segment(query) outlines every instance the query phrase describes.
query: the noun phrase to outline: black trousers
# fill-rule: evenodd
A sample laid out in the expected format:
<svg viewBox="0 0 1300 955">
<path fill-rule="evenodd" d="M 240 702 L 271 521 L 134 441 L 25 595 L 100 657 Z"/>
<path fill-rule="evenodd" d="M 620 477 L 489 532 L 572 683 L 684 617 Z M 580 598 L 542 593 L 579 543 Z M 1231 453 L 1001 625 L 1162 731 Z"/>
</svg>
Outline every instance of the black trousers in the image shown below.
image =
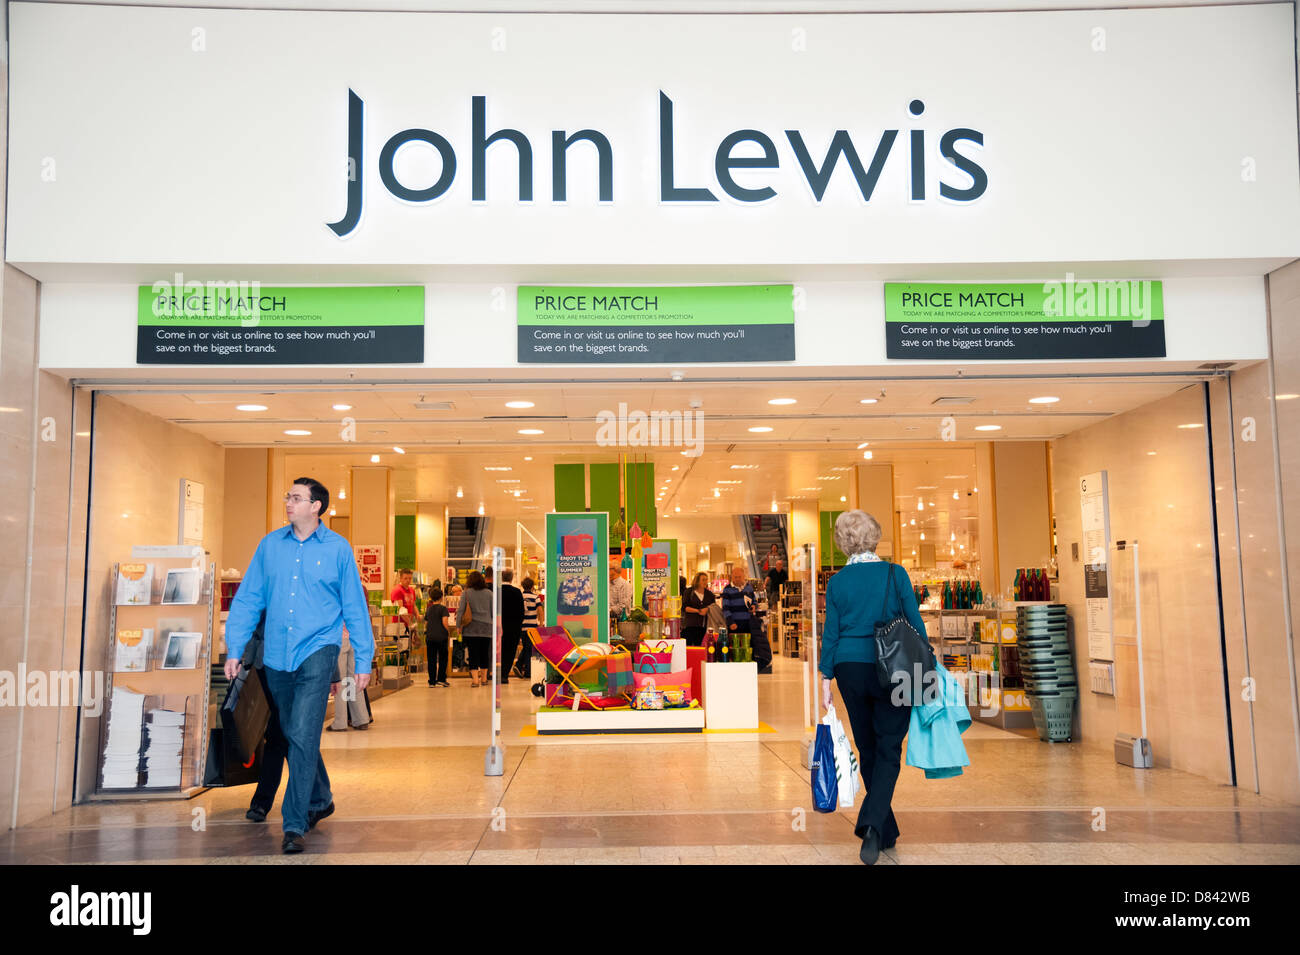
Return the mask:
<svg viewBox="0 0 1300 955">
<path fill-rule="evenodd" d="M 429 667 L 429 679 L 430 685 L 446 681 L 448 665 L 449 640 L 427 641 L 427 651 Z"/>
<path fill-rule="evenodd" d="M 503 629 L 502 639 L 500 673 L 500 683 L 509 683 L 509 678 L 519 647 L 519 642 L 523 636 L 521 629 Z"/>
<path fill-rule="evenodd" d="M 882 849 L 892 846 L 900 833 L 890 804 L 900 770 L 902 743 L 909 726 L 910 706 L 893 706 L 890 701 L 891 687 L 881 686 L 874 663 L 856 663 L 846 662 L 834 665 L 835 680 L 846 708 L 867 794 L 860 809 L 855 831 L 860 839 L 868 826 L 880 833 Z"/>
<path fill-rule="evenodd" d="M 703 645 L 706 628 L 702 626 L 694 626 L 692 627 L 683 627 L 680 632 L 681 638 L 685 639 L 687 646 L 694 647 L 699 647 Z"/>
<path fill-rule="evenodd" d="M 751 634 L 751 646 L 753 658 L 760 670 L 771 666 L 773 657 L 772 651 L 765 631 L 758 622 L 755 622 Z"/>
</svg>

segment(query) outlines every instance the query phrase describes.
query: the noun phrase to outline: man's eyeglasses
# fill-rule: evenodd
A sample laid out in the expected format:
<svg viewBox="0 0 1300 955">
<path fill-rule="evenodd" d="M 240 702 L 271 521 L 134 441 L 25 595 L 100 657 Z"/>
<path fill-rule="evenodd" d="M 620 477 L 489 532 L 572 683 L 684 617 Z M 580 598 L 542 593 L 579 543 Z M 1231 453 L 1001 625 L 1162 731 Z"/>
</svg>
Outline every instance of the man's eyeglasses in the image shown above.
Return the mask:
<svg viewBox="0 0 1300 955">
<path fill-rule="evenodd" d="M 303 496 L 295 494 L 285 494 L 283 498 L 284 502 L 290 502 L 296 504 L 309 502 L 313 499 L 309 496 Z"/>
</svg>

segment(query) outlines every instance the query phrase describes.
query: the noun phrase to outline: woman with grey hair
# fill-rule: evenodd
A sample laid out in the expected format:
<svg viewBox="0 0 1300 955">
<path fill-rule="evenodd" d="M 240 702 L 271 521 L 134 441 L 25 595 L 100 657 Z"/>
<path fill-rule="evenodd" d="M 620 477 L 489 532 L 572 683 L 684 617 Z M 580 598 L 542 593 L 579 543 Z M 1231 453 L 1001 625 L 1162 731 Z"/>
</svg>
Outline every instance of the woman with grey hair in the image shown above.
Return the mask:
<svg viewBox="0 0 1300 955">
<path fill-rule="evenodd" d="M 823 676 L 823 701 L 828 708 L 832 702 L 831 679 L 835 680 L 846 708 L 867 793 L 859 812 L 855 832 L 862 841 L 860 857 L 865 864 L 873 865 L 882 849 L 892 848 L 900 833 L 890 804 L 900 768 L 902 743 L 909 725 L 911 707 L 891 702 L 892 687 L 881 683 L 875 668 L 874 626 L 902 615 L 924 637 L 926 633 L 907 574 L 875 554 L 882 532 L 876 519 L 860 509 L 840 514 L 833 530 L 837 547 L 850 556 L 846 565 L 829 580 L 826 596 L 826 613 L 819 669 Z"/>
</svg>

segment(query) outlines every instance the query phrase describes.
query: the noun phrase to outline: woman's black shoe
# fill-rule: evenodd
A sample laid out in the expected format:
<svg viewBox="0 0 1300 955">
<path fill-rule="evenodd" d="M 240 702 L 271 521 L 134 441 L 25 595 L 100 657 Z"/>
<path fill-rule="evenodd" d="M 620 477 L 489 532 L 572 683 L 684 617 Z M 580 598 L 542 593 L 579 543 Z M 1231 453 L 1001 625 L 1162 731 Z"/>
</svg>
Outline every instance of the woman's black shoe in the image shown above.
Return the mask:
<svg viewBox="0 0 1300 955">
<path fill-rule="evenodd" d="M 288 831 L 284 833 L 282 844 L 282 852 L 285 854 L 292 854 L 301 853 L 305 847 L 305 841 L 303 835 L 295 832 Z"/>
<path fill-rule="evenodd" d="M 251 805 L 246 814 L 246 818 L 251 821 L 259 823 L 264 822 L 267 816 L 267 811 Z"/>
<path fill-rule="evenodd" d="M 874 865 L 878 858 L 880 850 L 880 835 L 871 827 L 867 827 L 866 832 L 863 837 L 860 853 L 860 860 L 867 865 Z"/>
</svg>

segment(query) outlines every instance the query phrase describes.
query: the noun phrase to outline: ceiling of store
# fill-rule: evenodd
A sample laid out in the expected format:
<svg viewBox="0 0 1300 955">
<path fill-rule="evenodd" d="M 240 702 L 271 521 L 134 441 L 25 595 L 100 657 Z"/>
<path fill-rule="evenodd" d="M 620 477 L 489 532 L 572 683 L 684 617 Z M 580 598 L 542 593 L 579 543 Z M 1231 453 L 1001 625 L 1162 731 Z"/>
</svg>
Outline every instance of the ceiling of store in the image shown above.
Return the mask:
<svg viewBox="0 0 1300 955">
<path fill-rule="evenodd" d="M 494 516 L 534 516 L 552 509 L 552 467 L 555 463 L 612 461 L 619 452 L 654 463 L 664 513 L 688 516 L 770 512 L 772 501 L 817 500 L 824 510 L 841 508 L 840 496 L 850 497 L 851 467 L 864 461 L 864 441 L 875 463 L 893 463 L 898 501 L 909 509 L 919 495 L 941 507 L 945 527 L 976 516 L 974 449 L 976 440 L 1049 440 L 1166 396 L 1190 383 L 1188 379 L 906 380 L 886 384 L 837 381 L 763 382 L 739 370 L 735 382 L 586 383 L 433 385 L 419 389 L 368 384 L 347 389 L 255 391 L 248 388 L 181 393 L 172 388 L 115 392 L 114 397 L 228 447 L 281 447 L 290 453 L 290 470 L 322 475 L 338 491 L 352 466 L 370 466 L 372 454 L 393 471 L 399 513 L 412 513 L 417 501 L 448 503 L 453 514 L 475 514 L 480 503 Z M 702 454 L 690 455 L 691 431 L 656 447 L 603 447 L 597 444 L 598 414 L 618 414 L 622 404 L 625 411 L 699 413 Z M 506 401 L 533 401 L 531 409 L 511 409 Z M 265 405 L 266 411 L 238 411 L 239 404 Z M 1058 397 L 1053 404 L 1030 404 L 1031 397 Z M 770 406 L 772 398 L 795 399 L 793 404 Z M 310 435 L 286 436 L 288 430 L 310 431 Z M 543 434 L 519 435 L 529 427 Z"/>
</svg>

